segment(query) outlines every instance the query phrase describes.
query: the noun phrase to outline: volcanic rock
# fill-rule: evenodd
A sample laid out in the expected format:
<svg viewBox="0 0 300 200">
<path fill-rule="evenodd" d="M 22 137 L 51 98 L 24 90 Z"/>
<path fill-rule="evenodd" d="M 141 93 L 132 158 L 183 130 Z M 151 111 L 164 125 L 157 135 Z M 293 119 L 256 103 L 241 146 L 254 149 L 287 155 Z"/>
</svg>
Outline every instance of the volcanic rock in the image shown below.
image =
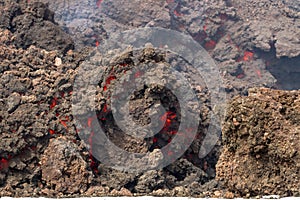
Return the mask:
<svg viewBox="0 0 300 200">
<path fill-rule="evenodd" d="M 258 1 L 248 1 L 232 0 L 232 6 L 236 8 L 242 8 L 237 10 L 237 17 L 243 20 L 242 27 L 236 32 L 232 32 L 233 41 L 241 41 L 237 43 L 248 44 L 248 48 L 255 47 L 265 51 L 269 51 L 275 43 L 276 53 L 277 58 L 286 56 L 291 57 L 295 57 L 300 55 L 300 43 L 299 36 L 300 32 L 299 25 L 300 25 L 299 10 L 297 13 L 296 9 L 299 9 L 299 3 L 294 3 L 290 0 L 282 1 L 270 1 L 266 0 Z M 290 9 L 292 7 L 295 9 Z"/>
<path fill-rule="evenodd" d="M 237 192 L 244 196 L 266 195 L 299 196 L 300 186 L 299 174 L 300 170 L 300 97 L 299 91 L 291 91 L 291 92 L 267 89 L 250 89 L 248 97 L 237 97 L 233 99 L 229 107 L 229 112 L 223 127 L 223 140 L 224 146 L 217 165 L 217 178 L 225 187 Z"/>
<path fill-rule="evenodd" d="M 0 20 L 0 28 L 7 29 L 16 34 L 15 35 L 13 42 L 17 47 L 20 47 L 25 49 L 32 45 L 48 50 L 57 50 L 61 53 L 65 53 L 74 47 L 72 39 L 55 23 L 54 18 L 54 12 L 49 10 L 47 6 L 40 2 L 34 2 L 26 3 L 25 1 L 18 3 L 14 1 L 9 1 L 9 0 L 0 5 L 0 9 L 2 13 Z"/>
<path fill-rule="evenodd" d="M 77 145 L 71 142 L 67 139 L 63 137 L 60 137 L 55 139 L 50 140 L 49 144 L 41 158 L 41 166 L 42 180 L 46 182 L 47 187 L 48 187 L 56 193 L 72 194 L 81 193 L 85 192 L 87 190 L 92 178 L 92 173 L 87 170 L 88 166 L 79 153 Z"/>
<path fill-rule="evenodd" d="M 27 49 L 18 48 L 13 44 L 14 36 L 10 31 L 1 29 L 0 34 L 0 120 L 0 172 L 1 196 L 32 196 L 40 194 L 42 186 L 41 175 L 40 158 L 48 144 L 50 138 L 68 131 L 70 140 L 76 139 L 76 132 L 68 124 L 70 120 L 69 116 L 64 114 L 70 105 L 65 103 L 70 100 L 70 88 L 63 87 L 67 81 L 71 85 L 70 77 L 74 77 L 74 67 L 79 64 L 80 59 L 77 54 L 70 52 L 63 58 L 65 63 L 55 67 L 55 58 L 59 56 L 57 51 L 48 51 L 32 46 Z M 64 80 L 64 85 L 55 85 L 55 80 Z"/>
<path fill-rule="evenodd" d="M 99 53 L 105 39 L 114 33 L 146 27 L 161 27 L 185 33 L 202 45 L 215 60 L 223 78 L 225 91 L 232 96 L 238 94 L 247 95 L 250 87 L 257 86 L 278 87 L 276 81 L 280 75 L 285 77 L 279 83 L 289 85 L 288 89 L 299 88 L 299 7 L 298 1 L 288 0 L 277 1 L 263 0 L 181 0 L 134 0 L 130 1 L 104 0 L 73 1 L 69 0 L 0 0 L 0 196 L 45 196 L 52 197 L 126 195 L 138 195 L 214 197 L 254 196 L 260 194 L 299 195 L 299 155 L 299 100 L 298 93 L 268 90 L 250 90 L 250 97 L 237 97 L 231 105 L 224 129 L 224 152 L 219 162 L 218 175 L 221 185 L 215 179 L 215 166 L 220 154 L 220 139 L 212 151 L 205 158 L 199 158 L 199 149 L 211 123 L 209 113 L 219 109 L 210 102 L 210 93 L 197 72 L 189 63 L 161 48 L 156 49 L 148 47 L 123 53 L 122 50 L 110 49 L 111 57 Z M 190 84 L 201 105 L 188 105 L 191 111 L 200 113 L 200 127 L 194 127 L 197 133 L 192 144 L 177 161 L 161 169 L 152 169 L 158 161 L 171 157 L 172 151 L 164 152 L 160 149 L 170 143 L 183 116 L 175 95 L 166 88 L 159 85 L 140 86 L 131 96 L 129 107 L 131 120 L 139 125 L 146 125 L 151 122 L 164 126 L 158 134 L 145 139 L 132 137 L 137 133 L 133 128 L 126 134 L 113 119 L 111 102 L 113 91 L 125 92 L 128 87 L 119 87 L 118 81 L 128 79 L 128 85 L 143 75 L 143 70 L 158 78 L 169 77 L 178 89 L 181 80 L 166 71 L 175 68 Z M 84 139 L 79 131 L 98 123 L 112 143 L 125 151 L 140 153 L 151 152 L 145 168 L 150 166 L 152 170 L 135 174 L 110 168 L 92 156 L 103 153 L 105 149 L 96 147 L 104 142 L 103 138 L 97 138 L 87 129 Z M 96 85 L 96 91 L 88 89 L 82 93 L 91 98 L 97 116 L 82 121 L 82 127 L 75 123 L 77 119 L 71 109 L 77 106 L 71 100 L 75 97 L 73 89 L 75 79 L 80 73 L 81 64 L 92 69 L 83 79 L 89 81 L 96 73 L 96 69 L 103 58 L 108 62 L 100 68 L 102 75 Z M 159 107 L 160 101 L 169 112 L 156 120 L 152 120 L 155 108 Z M 127 117 L 119 121 L 128 127 L 132 124 Z M 79 114 L 85 114 L 88 105 L 84 102 Z M 119 158 L 112 154 L 122 165 L 126 161 L 126 157 Z M 182 135 L 188 136 L 190 130 L 186 129 Z M 127 162 L 127 167 L 137 164 Z M 120 106 L 119 111 L 127 111 Z M 164 117 L 168 123 L 162 124 Z"/>
</svg>

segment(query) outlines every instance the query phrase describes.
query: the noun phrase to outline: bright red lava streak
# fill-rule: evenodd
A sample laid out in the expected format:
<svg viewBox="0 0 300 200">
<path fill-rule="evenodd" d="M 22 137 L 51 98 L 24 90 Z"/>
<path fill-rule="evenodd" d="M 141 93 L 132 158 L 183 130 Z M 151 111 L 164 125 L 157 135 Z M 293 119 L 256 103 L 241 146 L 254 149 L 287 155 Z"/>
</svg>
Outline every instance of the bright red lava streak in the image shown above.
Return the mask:
<svg viewBox="0 0 300 200">
<path fill-rule="evenodd" d="M 52 109 L 57 105 L 58 99 L 59 98 L 55 97 L 51 100 L 50 107 L 50 109 Z"/>
<path fill-rule="evenodd" d="M 50 129 L 49 128 L 49 132 L 52 136 L 53 135 L 56 133 L 54 130 Z"/>
<path fill-rule="evenodd" d="M 254 54 L 254 53 L 249 51 L 245 51 L 244 53 L 243 60 L 245 61 L 249 61 L 253 58 Z"/>
</svg>

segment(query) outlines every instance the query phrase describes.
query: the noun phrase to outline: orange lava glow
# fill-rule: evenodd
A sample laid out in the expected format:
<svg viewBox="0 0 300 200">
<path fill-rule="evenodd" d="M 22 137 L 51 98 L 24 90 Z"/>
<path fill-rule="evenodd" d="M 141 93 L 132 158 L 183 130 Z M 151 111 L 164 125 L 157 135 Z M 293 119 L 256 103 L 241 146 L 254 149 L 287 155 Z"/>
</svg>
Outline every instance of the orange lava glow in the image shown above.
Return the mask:
<svg viewBox="0 0 300 200">
<path fill-rule="evenodd" d="M 91 162 L 90 166 L 93 172 L 97 174 L 99 173 L 98 166 L 97 162 L 95 160 L 92 156 L 91 154 L 90 157 Z"/>
<path fill-rule="evenodd" d="M 174 120 L 176 118 L 176 114 L 170 111 L 167 111 L 164 115 L 160 117 L 160 119 L 163 123 L 165 120 L 165 123 L 163 129 L 164 131 L 168 131 L 168 134 L 169 133 L 173 135 L 173 134 L 177 134 L 176 133 L 175 131 L 169 131 L 168 130 L 170 127 L 173 119 Z"/>
<path fill-rule="evenodd" d="M 169 134 L 174 135 L 178 132 L 176 131 L 169 131 Z"/>
<path fill-rule="evenodd" d="M 116 79 L 117 78 L 113 75 L 111 75 L 106 79 L 105 84 L 103 87 L 103 91 L 106 91 L 107 90 L 107 86 L 111 83 L 111 81 Z"/>
<path fill-rule="evenodd" d="M 253 59 L 254 53 L 249 51 L 245 51 L 244 53 L 243 60 L 246 61 L 251 61 L 249 60 Z"/>
<path fill-rule="evenodd" d="M 128 64 L 126 63 L 120 63 L 122 64 L 118 64 L 122 67 L 128 66 Z M 126 72 L 125 70 L 124 72 Z"/>
<path fill-rule="evenodd" d="M 105 104 L 102 110 L 105 114 L 108 110 L 107 107 L 107 104 Z"/>
<path fill-rule="evenodd" d="M 60 123 L 66 128 L 67 128 L 67 124 L 66 121 L 62 120 L 60 120 Z"/>
<path fill-rule="evenodd" d="M 58 102 L 58 98 L 56 97 L 54 97 L 51 101 L 50 105 L 50 109 L 52 109 L 56 106 Z"/>
<path fill-rule="evenodd" d="M 49 133 L 52 135 L 54 135 L 56 133 L 53 129 L 49 129 Z"/>
<path fill-rule="evenodd" d="M 106 79 L 106 83 L 108 86 L 111 82 L 111 81 L 116 79 L 116 77 L 112 75 L 110 76 Z"/>
<path fill-rule="evenodd" d="M 262 77 L 261 72 L 260 70 L 256 70 L 256 73 L 259 78 L 261 78 Z"/>
<path fill-rule="evenodd" d="M 98 174 L 99 170 L 98 172 L 98 165 L 99 165 L 95 158 L 92 155 L 93 149 L 92 151 L 93 146 L 93 142 L 94 132 L 91 132 L 91 133 L 88 140 L 89 140 L 90 149 L 89 152 L 89 158 L 91 162 L 90 165 L 90 167 L 95 174 Z"/>
</svg>

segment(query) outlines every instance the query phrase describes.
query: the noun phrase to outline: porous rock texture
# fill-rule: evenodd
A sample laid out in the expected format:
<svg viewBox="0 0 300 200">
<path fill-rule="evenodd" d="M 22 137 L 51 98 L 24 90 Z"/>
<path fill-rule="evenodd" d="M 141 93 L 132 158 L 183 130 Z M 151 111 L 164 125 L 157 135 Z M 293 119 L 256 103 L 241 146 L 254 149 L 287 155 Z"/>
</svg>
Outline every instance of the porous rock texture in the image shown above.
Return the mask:
<svg viewBox="0 0 300 200">
<path fill-rule="evenodd" d="M 299 196 L 300 186 L 300 111 L 300 91 L 294 91 L 288 92 L 286 91 L 272 90 L 264 88 L 260 89 L 256 89 L 249 90 L 249 96 L 245 97 L 237 97 L 233 99 L 229 107 L 229 114 L 226 118 L 223 129 L 223 140 L 224 146 L 217 165 L 217 178 L 225 187 L 237 192 L 244 196 L 266 195 Z"/>
<path fill-rule="evenodd" d="M 184 156 L 174 163 L 160 170 L 155 170 L 143 173 L 129 173 L 112 169 L 96 161 L 87 149 L 87 145 L 78 136 L 71 110 L 72 87 L 80 64 L 87 60 L 90 50 L 88 48 L 79 52 L 68 51 L 65 56 L 55 51 L 49 51 L 33 46 L 26 49 L 17 48 L 13 41 L 13 34 L 8 30 L 0 30 L 0 37 L 1 41 L 0 46 L 1 67 L 0 86 L 1 91 L 0 102 L 1 126 L 0 160 L 1 196 L 25 197 L 30 196 L 65 197 L 101 195 L 178 195 L 185 196 L 189 195 L 204 196 L 204 192 L 210 188 L 214 189 L 218 186 L 214 181 L 208 185 L 204 184 L 210 182 L 214 176 L 214 166 L 217 160 L 205 158 L 200 161 L 196 156 L 200 139 L 194 142 L 194 146 Z M 113 141 L 128 150 L 137 151 L 137 150 L 127 143 L 135 144 L 133 140 L 129 138 L 128 143 L 123 142 L 121 132 L 112 124 L 106 125 L 115 129 L 111 134 Z M 102 80 L 107 80 L 115 65 L 128 64 L 128 67 L 135 64 L 125 62 L 136 56 L 119 54 L 116 58 L 120 63 L 116 62 L 109 66 Z M 202 126 L 207 126 L 210 120 L 205 116 L 208 112 L 209 106 L 204 104 L 203 109 Z M 102 100 L 100 93 L 107 95 L 111 91 L 110 87 L 114 85 L 113 79 L 111 84 L 108 88 L 105 93 L 100 83 L 98 100 Z M 160 137 L 158 143 L 162 145 L 166 144 L 171 135 L 167 135 Z M 205 87 L 198 89 L 198 94 L 206 101 Z M 137 92 L 136 100 L 141 106 L 147 97 L 139 96 Z M 147 143 L 142 141 L 144 147 L 151 149 L 154 140 Z M 160 93 L 156 93 L 157 87 L 153 87 L 155 99 L 160 99 Z M 103 110 L 103 103 L 99 102 L 99 111 Z M 151 59 L 146 56 L 141 53 L 141 58 Z M 216 158 L 213 152 L 210 156 Z M 118 76 L 120 72 L 114 71 Z M 109 116 L 110 112 L 103 116 Z M 102 81 L 103 85 L 108 82 Z M 193 163 L 194 157 L 197 162 Z M 87 126 L 90 121 L 86 121 Z"/>
<path fill-rule="evenodd" d="M 197 136 L 191 147 L 177 161 L 162 169 L 149 171 L 142 173 L 129 173 L 110 168 L 95 159 L 88 147 L 98 142 L 88 135 L 85 141 L 79 137 L 71 108 L 74 80 L 82 63 L 86 62 L 95 51 L 95 45 L 101 50 L 101 43 L 113 33 L 145 27 L 162 27 L 182 32 L 189 35 L 206 49 L 215 60 L 224 80 L 224 89 L 231 97 L 237 94 L 247 95 L 249 87 L 256 86 L 278 87 L 278 82 L 283 71 L 285 78 L 280 84 L 290 83 L 289 88 L 299 88 L 299 27 L 299 5 L 291 0 L 275 1 L 263 0 L 259 1 L 229 0 L 166 0 L 133 0 L 129 1 L 105 0 L 86 0 L 82 1 L 60 0 L 55 1 L 43 0 L 0 0 L 0 184 L 0 196 L 44 196 L 51 197 L 143 195 L 167 196 L 222 197 L 247 196 L 276 193 L 275 184 L 260 188 L 252 184 L 253 191 L 247 191 L 246 186 L 233 187 L 225 176 L 220 182 L 224 181 L 224 188 L 215 179 L 215 164 L 219 156 L 220 140 L 214 150 L 201 160 L 197 155 L 205 130 L 210 123 L 208 113 L 214 108 L 210 105 L 208 89 L 189 74 L 196 74 L 191 66 L 182 67 L 181 72 L 191 83 L 192 87 L 201 103 L 201 121 Z M 116 60 L 105 66 L 103 76 L 97 88 L 96 102 L 99 118 L 86 120 L 85 127 L 97 122 L 107 129 L 108 136 L 115 143 L 129 152 L 137 152 L 152 151 L 168 143 L 173 137 L 172 132 L 159 134 L 158 137 L 146 140 L 134 139 L 124 135 L 113 122 L 108 99 L 116 83 L 115 78 L 124 77 L 127 69 L 140 66 L 145 67 L 147 63 L 163 64 L 162 72 L 168 65 L 163 53 L 150 48 L 127 54 L 113 50 Z M 174 96 L 161 87 L 150 86 L 141 88 L 132 96 L 131 113 L 134 120 L 142 124 L 147 123 L 149 117 L 148 106 L 154 102 L 166 99 L 165 104 L 173 112 L 179 110 L 177 105 L 173 106 Z M 276 119 L 290 128 L 278 125 L 280 130 L 292 131 L 300 120 L 293 120 L 294 125 L 288 124 L 289 120 L 298 119 L 291 103 L 281 102 L 286 105 Z M 288 180 L 277 192 L 284 195 L 297 195 L 294 186 L 298 171 L 277 178 L 278 183 Z M 276 152 L 284 157 L 275 158 L 282 168 L 299 154 L 288 151 L 288 155 L 281 153 L 286 150 L 284 144 L 278 143 L 278 148 L 269 150 L 272 160 Z M 181 115 L 169 114 L 169 120 L 176 125 Z M 237 104 L 227 117 L 242 111 L 236 109 L 241 104 Z M 285 112 L 294 113 L 291 118 L 279 117 Z M 225 129 L 225 143 L 231 144 L 227 138 L 229 127 Z M 243 168 L 240 174 L 250 174 L 248 168 Z M 153 57 L 145 54 L 144 50 L 154 52 Z M 223 166 L 227 174 L 233 170 Z M 165 75 L 157 70 L 152 74 Z M 177 61 L 172 64 L 187 65 Z M 255 120 L 259 121 L 260 115 L 256 115 Z M 275 91 L 274 94 L 287 94 Z M 272 124 L 266 130 L 274 128 Z M 246 184 L 242 178 L 240 183 Z M 260 148 L 266 149 L 261 143 Z M 163 93 L 169 93 L 163 98 Z M 236 140 L 246 145 L 242 140 Z M 269 100 L 265 98 L 267 106 Z M 250 101 L 248 107 L 253 106 Z M 240 143 L 233 143 L 234 147 Z"/>
<path fill-rule="evenodd" d="M 62 30 L 54 20 L 54 12 L 50 10 L 46 5 L 40 2 L 36 2 L 30 3 L 30 7 L 26 1 L 9 1 L 5 0 L 1 1 L 0 8 L 1 12 L 0 21 L 0 28 L 9 30 L 14 33 L 13 42 L 17 47 L 25 49 L 32 45 L 48 50 L 56 50 L 61 53 L 65 53 L 69 50 L 75 48 L 71 37 Z"/>
<path fill-rule="evenodd" d="M 14 46 L 13 35 L 9 30 L 1 30 L 0 37 L 0 98 L 0 127 L 1 132 L 0 139 L 0 156 L 1 154 L 0 174 L 1 196 L 32 196 L 46 194 L 41 192 L 42 186 L 45 182 L 41 179 L 41 176 L 45 177 L 41 170 L 41 158 L 51 139 L 57 134 L 57 136 L 68 132 L 66 137 L 71 141 L 76 141 L 77 136 L 75 130 L 70 123 L 71 116 L 65 113 L 70 108 L 70 104 L 65 102 L 70 101 L 71 97 L 72 81 L 75 75 L 74 69 L 84 57 L 83 50 L 80 55 L 69 51 L 67 55 L 61 58 L 61 54 L 56 51 L 47 51 L 31 45 L 27 50 Z M 79 155 L 70 150 L 69 156 L 77 156 Z M 61 106 L 56 107 L 57 103 Z M 73 190 L 71 186 L 69 190 Z"/>
<path fill-rule="evenodd" d="M 123 31 L 146 27 L 160 27 L 182 32 L 192 37 L 211 53 L 218 65 L 224 77 L 224 87 L 233 96 L 241 93 L 246 94 L 247 88 L 256 86 L 273 87 L 279 84 L 281 89 L 297 89 L 300 84 L 297 78 L 299 71 L 300 37 L 299 20 L 299 4 L 290 0 L 279 0 L 275 1 L 265 0 L 257 1 L 245 0 L 215 0 L 207 1 L 201 0 L 197 1 L 187 0 L 180 1 L 176 0 L 152 0 L 148 1 L 134 0 L 129 3 L 122 1 L 108 0 L 104 1 L 100 0 L 73 1 L 65 0 L 56 1 L 40 0 L 49 4 L 50 8 L 56 12 L 54 17 L 58 24 L 66 30 L 75 41 L 75 47 L 79 49 L 87 45 L 93 46 L 100 44 L 112 34 Z M 281 58 L 295 58 L 290 64 L 281 63 Z M 287 83 L 290 78 L 294 80 L 292 85 Z M 280 65 L 280 74 L 277 69 L 276 65 Z"/>
<path fill-rule="evenodd" d="M 51 139 L 48 146 L 45 151 L 41 159 L 41 169 L 42 179 L 50 189 L 47 188 L 42 190 L 42 193 L 53 193 L 56 195 L 60 193 L 63 194 L 71 194 L 82 193 L 86 191 L 92 179 L 92 172 L 88 170 L 88 166 L 78 151 L 77 147 L 74 143 L 64 137 L 60 137 L 55 139 Z M 45 189 L 47 192 L 44 191 Z"/>
</svg>

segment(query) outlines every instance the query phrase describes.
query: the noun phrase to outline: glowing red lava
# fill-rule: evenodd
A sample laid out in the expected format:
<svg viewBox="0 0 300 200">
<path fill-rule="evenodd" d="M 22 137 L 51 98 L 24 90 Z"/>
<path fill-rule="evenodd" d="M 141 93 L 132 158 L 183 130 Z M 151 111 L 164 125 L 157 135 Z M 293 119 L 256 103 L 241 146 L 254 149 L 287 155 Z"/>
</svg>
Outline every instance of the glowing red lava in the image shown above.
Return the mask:
<svg viewBox="0 0 300 200">
<path fill-rule="evenodd" d="M 246 61 L 251 61 L 249 60 L 253 59 L 254 53 L 249 51 L 245 51 L 244 53 L 243 60 Z"/>
<path fill-rule="evenodd" d="M 56 133 L 53 129 L 49 129 L 49 133 L 52 135 L 56 134 Z"/>
<path fill-rule="evenodd" d="M 105 84 L 103 88 L 104 92 L 105 91 L 107 90 L 107 86 L 111 83 L 111 81 L 116 79 L 117 78 L 113 75 L 111 75 L 106 79 Z"/>
<path fill-rule="evenodd" d="M 59 98 L 55 97 L 51 100 L 50 107 L 50 109 L 53 109 L 58 103 L 58 99 Z"/>
<path fill-rule="evenodd" d="M 237 62 L 244 61 L 249 61 L 253 59 L 254 55 L 254 53 L 250 51 L 245 51 L 243 57 L 238 58 L 237 61 Z"/>
<path fill-rule="evenodd" d="M 169 131 L 170 126 L 171 126 L 172 120 L 174 120 L 176 118 L 176 114 L 170 111 L 167 111 L 163 116 L 162 115 L 160 119 L 163 123 L 165 120 L 165 123 L 163 129 L 164 131 L 168 131 L 168 133 L 172 134 L 173 135 L 177 133 L 173 131 Z"/>
<path fill-rule="evenodd" d="M 139 71 L 135 73 L 134 77 L 137 78 L 142 76 L 142 72 Z"/>
</svg>

